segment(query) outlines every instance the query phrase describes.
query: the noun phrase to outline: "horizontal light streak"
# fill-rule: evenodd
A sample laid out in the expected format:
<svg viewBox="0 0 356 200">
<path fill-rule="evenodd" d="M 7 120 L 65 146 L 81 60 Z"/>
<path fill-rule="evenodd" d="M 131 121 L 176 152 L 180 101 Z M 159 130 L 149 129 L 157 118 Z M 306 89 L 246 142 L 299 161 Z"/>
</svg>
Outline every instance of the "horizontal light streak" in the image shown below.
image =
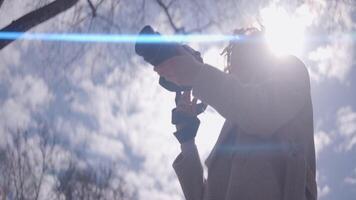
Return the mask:
<svg viewBox="0 0 356 200">
<path fill-rule="evenodd" d="M 92 34 L 70 33 L 36 33 L 8 32 L 0 32 L 0 40 L 13 40 L 17 39 L 24 40 L 31 40 L 54 41 L 77 42 L 93 42 L 116 43 L 161 43 L 184 42 L 194 42 L 198 43 L 217 42 L 236 40 L 242 39 L 237 35 L 231 35 L 209 34 L 205 34 L 197 35 L 199 34 L 185 35 L 167 35 L 163 36 L 157 35 L 139 35 L 117 34 Z"/>
</svg>

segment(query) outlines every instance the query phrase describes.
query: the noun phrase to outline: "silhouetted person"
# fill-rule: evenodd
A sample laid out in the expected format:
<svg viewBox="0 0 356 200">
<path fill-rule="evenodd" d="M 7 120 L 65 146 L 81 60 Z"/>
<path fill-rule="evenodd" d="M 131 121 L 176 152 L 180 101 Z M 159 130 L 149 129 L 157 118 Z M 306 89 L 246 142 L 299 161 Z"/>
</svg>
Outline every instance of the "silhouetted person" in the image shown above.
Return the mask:
<svg viewBox="0 0 356 200">
<path fill-rule="evenodd" d="M 188 85 L 193 87 L 193 95 L 214 108 L 226 119 L 214 148 L 205 162 L 208 169 L 208 176 L 206 180 L 203 176 L 203 170 L 194 139 L 199 123 L 195 111 L 196 101 L 192 102 L 189 92 L 177 97 L 177 107 L 173 113 L 173 119 L 178 114 L 185 114 L 186 119 L 178 123 L 175 135 L 181 144 L 181 152 L 173 163 L 174 168 L 179 180 L 185 196 L 187 200 L 310 200 L 317 198 L 317 193 L 315 177 L 315 152 L 313 134 L 313 118 L 309 76 L 306 68 L 300 60 L 292 56 L 277 58 L 270 53 L 263 38 L 263 33 L 255 29 L 239 29 L 235 33 L 244 35 L 244 39 L 240 41 L 232 41 L 225 51 L 228 58 L 228 64 L 225 73 L 207 64 L 203 64 L 194 59 L 185 48 L 180 49 L 181 55 L 172 58 L 154 69 L 158 74 L 179 85 Z"/>
</svg>

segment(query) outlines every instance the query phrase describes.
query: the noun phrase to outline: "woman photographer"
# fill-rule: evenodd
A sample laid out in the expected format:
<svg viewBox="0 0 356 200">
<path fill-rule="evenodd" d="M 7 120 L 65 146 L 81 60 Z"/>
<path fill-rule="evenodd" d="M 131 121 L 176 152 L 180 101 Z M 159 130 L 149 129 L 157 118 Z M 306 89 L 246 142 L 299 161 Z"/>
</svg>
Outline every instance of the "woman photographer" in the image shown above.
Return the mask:
<svg viewBox="0 0 356 200">
<path fill-rule="evenodd" d="M 178 126 L 175 135 L 181 144 L 181 152 L 173 163 L 174 168 L 184 193 L 187 200 L 284 200 L 313 200 L 317 198 L 315 175 L 315 153 L 313 133 L 313 116 L 308 73 L 303 63 L 294 56 L 287 56 L 283 58 L 277 58 L 271 54 L 264 39 L 263 32 L 253 28 L 236 30 L 235 34 L 241 35 L 243 39 L 238 41 L 232 41 L 224 51 L 227 56 L 227 64 L 225 73 L 207 64 L 200 63 L 183 47 L 179 49 L 180 55 L 171 58 L 153 69 L 161 76 L 179 85 L 192 85 L 193 95 L 214 108 L 220 114 L 226 119 L 214 148 L 205 162 L 208 169 L 208 176 L 205 180 L 197 148 L 194 139 L 200 122 L 196 117 L 196 100 L 191 101 L 190 93 L 185 93 L 177 100 L 177 107 L 172 113 L 172 122 Z"/>
</svg>

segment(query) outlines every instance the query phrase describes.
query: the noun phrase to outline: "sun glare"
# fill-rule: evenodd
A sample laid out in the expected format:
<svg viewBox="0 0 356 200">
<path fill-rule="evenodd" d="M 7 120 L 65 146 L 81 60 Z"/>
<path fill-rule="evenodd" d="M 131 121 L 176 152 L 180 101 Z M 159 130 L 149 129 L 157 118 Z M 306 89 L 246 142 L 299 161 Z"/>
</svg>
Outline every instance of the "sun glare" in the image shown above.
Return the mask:
<svg viewBox="0 0 356 200">
<path fill-rule="evenodd" d="M 299 55 L 301 54 L 304 46 L 304 34 L 306 27 L 308 24 L 308 17 L 306 18 L 307 15 L 303 15 L 303 17 L 299 17 L 296 15 L 290 15 L 286 10 L 281 7 L 274 6 L 270 6 L 261 10 L 261 15 L 262 23 L 265 28 L 267 41 L 272 51 L 277 55 L 284 55 L 288 54 Z M 306 10 L 304 8 L 304 14 Z"/>
</svg>

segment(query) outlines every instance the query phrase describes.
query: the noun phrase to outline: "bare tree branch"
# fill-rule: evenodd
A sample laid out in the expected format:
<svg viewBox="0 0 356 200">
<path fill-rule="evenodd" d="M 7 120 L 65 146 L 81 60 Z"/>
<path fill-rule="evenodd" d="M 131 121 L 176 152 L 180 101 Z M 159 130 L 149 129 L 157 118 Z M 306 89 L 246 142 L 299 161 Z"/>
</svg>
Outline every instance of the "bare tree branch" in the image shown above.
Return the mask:
<svg viewBox="0 0 356 200">
<path fill-rule="evenodd" d="M 172 4 L 176 2 L 176 0 L 171 0 L 168 4 L 167 6 L 168 8 L 172 6 Z"/>
<path fill-rule="evenodd" d="M 94 5 L 91 0 L 87 0 L 88 3 L 90 8 L 92 11 L 92 17 L 96 17 L 96 9 Z"/>
<path fill-rule="evenodd" d="M 2 29 L 1 28 L 1 32 L 25 32 L 41 23 L 46 21 L 50 19 L 75 5 L 79 0 L 56 0 L 46 5 L 27 14 L 14 21 L 10 24 Z M 1 41 L 0 42 L 0 50 L 2 49 L 9 44 L 15 40 L 3 40 Z"/>
<path fill-rule="evenodd" d="M 188 31 L 186 31 L 187 34 L 194 33 L 198 32 L 199 33 L 203 32 L 203 30 L 207 29 L 212 26 L 215 25 L 215 22 L 211 20 L 208 22 L 208 23 L 202 26 L 197 27 L 192 29 Z"/>
<path fill-rule="evenodd" d="M 169 12 L 169 6 L 165 5 L 162 1 L 163 0 L 156 0 L 156 1 L 161 8 L 162 8 L 166 15 L 169 21 L 169 23 L 175 32 L 176 33 L 184 33 L 185 31 L 184 32 L 184 27 L 179 27 L 175 24 L 171 15 Z M 171 5 L 171 4 L 172 3 L 168 4 Z"/>
<path fill-rule="evenodd" d="M 209 22 L 201 26 L 199 26 L 188 31 L 187 30 L 186 31 L 184 26 L 180 27 L 177 26 L 174 21 L 172 16 L 169 12 L 169 9 L 175 1 L 176 0 L 171 0 L 167 5 L 162 2 L 164 1 L 160 0 L 156 0 L 156 1 L 161 8 L 162 8 L 166 15 L 169 21 L 170 26 L 171 26 L 175 33 L 179 33 L 188 34 L 197 32 L 201 33 L 204 30 L 216 24 L 217 23 L 212 20 L 209 20 Z"/>
<path fill-rule="evenodd" d="M 5 0 L 0 0 L 0 9 L 2 5 L 4 1 Z"/>
</svg>

